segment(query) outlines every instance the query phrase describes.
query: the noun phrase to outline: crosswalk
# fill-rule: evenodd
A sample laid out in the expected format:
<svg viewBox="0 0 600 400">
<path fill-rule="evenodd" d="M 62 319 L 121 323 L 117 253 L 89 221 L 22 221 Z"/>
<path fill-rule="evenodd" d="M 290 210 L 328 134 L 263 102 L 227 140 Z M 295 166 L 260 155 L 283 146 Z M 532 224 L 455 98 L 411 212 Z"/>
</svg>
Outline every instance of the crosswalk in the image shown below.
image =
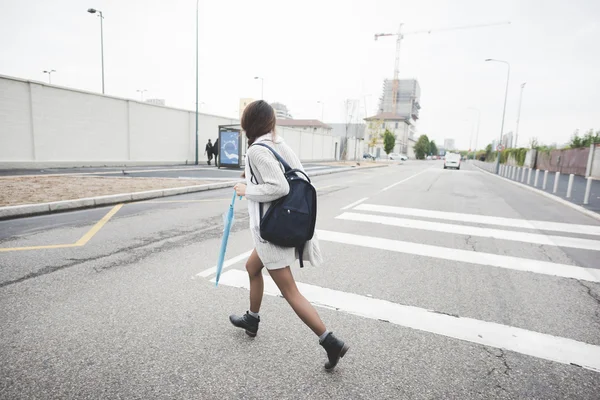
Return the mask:
<svg viewBox="0 0 600 400">
<path fill-rule="evenodd" d="M 366 203 L 367 199 L 361 199 L 341 209 L 335 219 L 338 223 L 335 230 L 320 229 L 316 233 L 322 243 L 334 243 L 346 246 L 348 252 L 367 249 L 393 254 L 404 254 L 427 258 L 443 266 L 446 260 L 478 268 L 492 268 L 516 271 L 533 276 L 548 276 L 596 283 L 600 282 L 600 269 L 517 256 L 430 244 L 388 237 L 390 230 L 437 233 L 482 238 L 497 241 L 500 247 L 503 243 L 519 243 L 552 247 L 576 249 L 592 253 L 600 252 L 600 226 L 540 221 L 382 205 Z M 478 320 L 376 298 L 298 282 L 301 292 L 315 305 L 372 319 L 385 320 L 397 325 L 456 339 L 507 350 L 564 364 L 574 364 L 600 373 L 600 346 L 571 339 L 488 321 Z M 229 269 L 221 277 L 219 284 L 248 290 L 248 275 L 240 269 Z M 277 287 L 269 277 L 265 275 L 265 294 L 280 295 Z M 245 259 L 249 253 L 244 253 L 225 263 L 230 268 Z M 369 225 L 368 235 L 353 230 L 356 222 Z M 213 267 L 197 275 L 210 280 L 215 272 Z"/>
</svg>

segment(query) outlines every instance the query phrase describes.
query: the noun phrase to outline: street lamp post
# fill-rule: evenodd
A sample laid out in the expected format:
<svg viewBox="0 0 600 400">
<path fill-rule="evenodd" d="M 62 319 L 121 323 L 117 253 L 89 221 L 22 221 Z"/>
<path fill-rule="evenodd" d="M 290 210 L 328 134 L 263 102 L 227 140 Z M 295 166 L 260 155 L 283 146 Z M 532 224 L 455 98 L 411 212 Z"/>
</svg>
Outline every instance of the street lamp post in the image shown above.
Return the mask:
<svg viewBox="0 0 600 400">
<path fill-rule="evenodd" d="M 141 89 L 143 90 L 135 90 L 139 93 L 140 93 L 141 98 L 140 96 L 140 98 L 143 103 L 143 100 L 144 92 L 148 91 L 145 89 Z"/>
<path fill-rule="evenodd" d="M 479 130 L 480 122 L 480 114 L 481 114 L 479 109 L 472 107 L 467 108 L 470 110 L 476 111 L 477 113 L 477 124 L 475 140 L 473 152 L 473 160 L 474 158 L 475 160 L 477 147 Z"/>
<path fill-rule="evenodd" d="M 510 65 L 507 61 L 494 59 L 487 59 L 484 61 L 488 62 L 490 61 L 503 63 L 507 65 L 507 76 L 505 94 L 504 102 L 502 119 L 500 137 L 499 145 L 501 145 L 502 141 L 504 123 L 505 119 L 505 114 L 507 98 L 508 90 L 510 75 Z M 495 170 L 497 175 L 499 173 L 500 157 L 500 152 L 501 151 L 497 150 L 497 155 L 496 166 Z"/>
<path fill-rule="evenodd" d="M 198 84 L 199 77 L 198 70 L 199 66 L 198 57 L 198 28 L 199 0 L 197 0 L 196 9 L 196 103 L 195 126 L 195 165 L 199 165 L 199 156 L 198 152 L 199 148 L 198 137 L 198 111 L 199 103 L 198 105 L 199 99 L 198 95 L 199 87 L 199 82 Z"/>
<path fill-rule="evenodd" d="M 102 80 L 102 91 L 103 95 L 105 93 L 104 72 L 104 61 L 103 40 L 103 18 L 104 20 L 103 14 L 100 10 L 96 10 L 96 9 L 91 8 L 87 10 L 89 13 L 94 14 L 98 13 L 99 18 L 100 16 L 101 36 L 101 58 Z"/>
<path fill-rule="evenodd" d="M 524 88 L 526 84 L 526 82 L 525 82 L 521 84 L 521 88 L 520 93 L 518 111 L 516 124 L 515 135 L 515 148 L 518 148 L 517 144 L 518 142 L 518 135 L 520 118 L 521 108 L 523 93 Z"/>
<path fill-rule="evenodd" d="M 261 77 L 255 76 L 257 77 L 254 77 L 255 80 L 260 79 L 261 81 L 261 100 L 264 100 L 264 79 Z"/>
<path fill-rule="evenodd" d="M 322 108 L 321 122 L 324 122 L 324 107 L 325 103 L 322 101 L 317 101 L 318 104 L 321 104 Z"/>
<path fill-rule="evenodd" d="M 55 70 L 51 69 L 53 70 L 44 70 L 43 73 L 48 74 L 49 85 L 50 83 L 51 85 L 51 75 L 54 71 L 55 72 L 57 71 Z"/>
</svg>

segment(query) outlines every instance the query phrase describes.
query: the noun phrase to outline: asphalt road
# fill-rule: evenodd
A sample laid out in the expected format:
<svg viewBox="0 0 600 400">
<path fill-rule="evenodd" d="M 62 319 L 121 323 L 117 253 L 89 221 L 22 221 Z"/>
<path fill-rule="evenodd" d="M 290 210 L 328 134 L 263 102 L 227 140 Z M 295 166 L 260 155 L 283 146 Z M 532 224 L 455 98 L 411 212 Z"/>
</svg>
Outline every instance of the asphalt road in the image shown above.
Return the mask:
<svg viewBox="0 0 600 400">
<path fill-rule="evenodd" d="M 98 399 L 103 398 L 176 399 L 352 399 L 449 398 L 472 399 L 598 399 L 600 384 L 600 326 L 600 222 L 563 205 L 465 165 L 460 171 L 444 171 L 441 162 L 408 162 L 402 165 L 323 176 L 313 180 L 319 191 L 318 232 L 326 266 L 293 269 L 302 292 L 316 305 L 327 326 L 352 347 L 333 373 L 323 371 L 325 356 L 316 339 L 268 284 L 262 310 L 259 334 L 252 340 L 229 324 L 228 314 L 245 312 L 248 298 L 242 260 L 226 268 L 218 288 L 211 282 L 221 237 L 221 216 L 230 200 L 231 190 L 213 191 L 125 205 L 92 236 L 89 231 L 112 207 L 0 222 L 0 249 L 71 244 L 87 237 L 85 246 L 0 251 L 0 399 Z M 226 259 L 231 259 L 252 249 L 243 200 L 236 205 L 236 220 Z"/>
</svg>

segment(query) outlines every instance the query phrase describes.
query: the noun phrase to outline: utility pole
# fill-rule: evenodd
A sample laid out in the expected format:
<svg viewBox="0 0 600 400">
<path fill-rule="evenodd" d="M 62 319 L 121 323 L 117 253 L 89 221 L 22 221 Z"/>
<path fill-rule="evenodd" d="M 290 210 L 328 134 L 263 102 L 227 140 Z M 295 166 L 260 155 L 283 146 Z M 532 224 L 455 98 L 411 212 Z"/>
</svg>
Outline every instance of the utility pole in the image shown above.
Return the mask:
<svg viewBox="0 0 600 400">
<path fill-rule="evenodd" d="M 260 79 L 261 81 L 261 100 L 264 100 L 264 79 L 261 77 L 255 76 L 257 77 L 254 77 L 255 80 Z"/>
<path fill-rule="evenodd" d="M 474 152 L 473 159 L 475 159 L 476 155 L 478 141 L 479 129 L 480 123 L 480 119 L 481 113 L 479 109 L 472 107 L 467 108 L 470 110 L 476 111 L 477 113 L 477 126 L 476 130 L 474 147 L 473 152 Z"/>
<path fill-rule="evenodd" d="M 57 71 L 55 70 L 51 69 L 53 70 L 44 70 L 43 73 L 48 74 L 49 85 L 50 83 L 51 85 L 51 75 L 54 71 L 55 72 Z"/>
<path fill-rule="evenodd" d="M 487 59 L 484 61 L 498 62 L 506 64 L 508 68 L 507 69 L 506 87 L 505 92 L 503 111 L 501 127 L 500 138 L 497 150 L 496 170 L 496 174 L 499 174 L 500 164 L 500 156 L 501 156 L 500 152 L 499 147 L 502 143 L 503 131 L 505 116 L 507 98 L 510 76 L 510 63 L 506 61 L 502 60 L 492 59 Z"/>
<path fill-rule="evenodd" d="M 143 100 L 144 92 L 148 91 L 145 89 L 141 89 L 143 90 L 136 90 L 139 94 L 140 92 L 140 99 L 143 103 Z"/>
<path fill-rule="evenodd" d="M 195 165 L 199 165 L 199 158 L 198 149 L 199 145 L 198 140 L 198 108 L 199 104 L 198 103 L 199 99 L 198 94 L 198 62 L 198 28 L 199 0 L 197 0 L 196 9 L 196 104 L 195 127 Z"/>
<path fill-rule="evenodd" d="M 515 142 L 514 147 L 518 149 L 518 136 L 520 117 L 521 109 L 523 93 L 524 88 L 526 84 L 526 82 L 525 82 L 521 84 L 521 88 L 520 93 L 518 111 L 516 124 L 515 135 Z"/>
<path fill-rule="evenodd" d="M 94 14 L 98 13 L 99 19 L 100 17 L 101 35 L 101 58 L 102 80 L 102 91 L 103 95 L 105 93 L 104 74 L 104 61 L 103 40 L 103 19 L 104 19 L 102 11 L 91 8 L 87 10 L 89 13 Z"/>
<path fill-rule="evenodd" d="M 317 101 L 318 104 L 321 104 L 322 108 L 321 118 L 321 122 L 324 122 L 324 107 L 325 103 L 322 101 Z"/>
</svg>

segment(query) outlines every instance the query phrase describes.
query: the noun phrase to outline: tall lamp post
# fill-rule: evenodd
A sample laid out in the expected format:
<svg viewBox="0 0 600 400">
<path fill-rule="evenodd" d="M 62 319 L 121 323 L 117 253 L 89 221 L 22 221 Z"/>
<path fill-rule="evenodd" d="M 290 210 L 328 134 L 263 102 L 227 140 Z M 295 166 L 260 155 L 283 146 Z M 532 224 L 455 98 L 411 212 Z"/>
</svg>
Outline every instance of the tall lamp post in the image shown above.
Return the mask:
<svg viewBox="0 0 600 400">
<path fill-rule="evenodd" d="M 325 103 L 322 101 L 317 101 L 318 104 L 321 104 L 322 108 L 321 106 L 322 109 L 321 122 L 324 122 L 324 107 Z"/>
<path fill-rule="evenodd" d="M 524 88 L 526 84 L 526 82 L 525 82 L 521 84 L 521 88 L 520 93 L 518 111 L 516 124 L 515 137 L 515 148 L 518 148 L 517 144 L 518 142 L 518 135 L 520 118 L 521 108 L 523 93 Z"/>
<path fill-rule="evenodd" d="M 102 91 L 103 95 L 105 93 L 104 72 L 104 62 L 103 41 L 103 18 L 104 20 L 103 14 L 101 11 L 91 8 L 87 10 L 89 13 L 94 14 L 98 13 L 99 18 L 100 16 L 101 36 L 101 54 L 102 76 Z"/>
<path fill-rule="evenodd" d="M 508 90 L 510 75 L 510 65 L 507 61 L 494 59 L 486 59 L 485 62 L 498 62 L 503 63 L 507 65 L 507 76 L 505 94 L 504 102 L 502 119 L 500 137 L 499 146 L 502 142 L 503 130 L 504 128 L 505 114 L 507 98 Z M 497 150 L 497 155 L 496 166 L 495 170 L 497 175 L 499 173 L 500 157 L 500 152 L 501 151 Z"/>
<path fill-rule="evenodd" d="M 478 138 L 480 122 L 480 114 L 481 114 L 479 109 L 473 107 L 469 107 L 468 110 L 472 110 L 477 112 L 477 124 L 475 140 L 473 151 L 473 159 L 475 159 L 476 155 Z"/>
<path fill-rule="evenodd" d="M 142 89 L 140 90 L 136 90 L 139 94 L 140 92 L 140 98 L 143 103 L 143 100 L 144 92 L 148 91 L 146 89 Z"/>
<path fill-rule="evenodd" d="M 264 100 L 264 79 L 261 77 L 255 76 L 257 77 L 254 77 L 255 80 L 260 79 L 261 81 L 261 100 Z"/>
<path fill-rule="evenodd" d="M 44 70 L 43 73 L 48 74 L 49 85 L 50 83 L 51 85 L 51 75 L 54 71 L 55 72 L 57 71 L 55 70 L 51 69 L 53 70 Z"/>
<path fill-rule="evenodd" d="M 199 85 L 198 80 L 199 73 L 198 75 L 198 28 L 199 0 L 197 0 L 196 9 L 196 101 L 195 130 L 195 165 L 199 165 L 199 156 L 198 152 L 199 148 L 198 137 L 198 108 L 199 104 L 198 89 Z"/>
</svg>

